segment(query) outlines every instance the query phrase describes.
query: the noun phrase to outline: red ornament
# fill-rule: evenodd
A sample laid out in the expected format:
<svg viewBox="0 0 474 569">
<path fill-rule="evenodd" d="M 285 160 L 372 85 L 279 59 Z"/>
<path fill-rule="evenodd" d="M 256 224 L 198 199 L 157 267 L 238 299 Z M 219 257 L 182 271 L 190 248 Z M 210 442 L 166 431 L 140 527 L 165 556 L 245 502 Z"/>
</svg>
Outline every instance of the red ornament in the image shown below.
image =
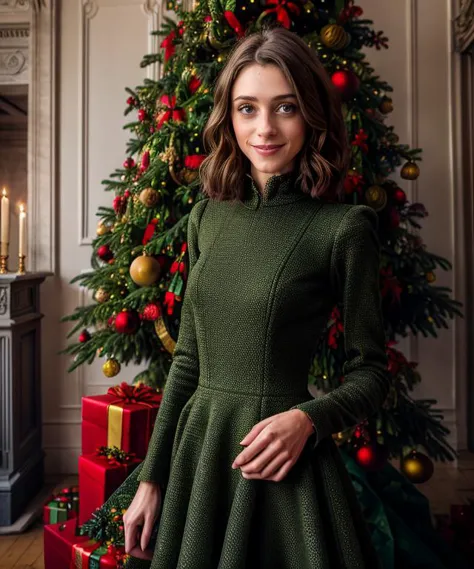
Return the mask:
<svg viewBox="0 0 474 569">
<path fill-rule="evenodd" d="M 360 85 L 360 81 L 358 77 L 355 73 L 348 69 L 345 69 L 334 72 L 331 77 L 333 83 L 340 93 L 342 98 L 345 100 L 349 100 L 355 96 L 359 89 Z"/>
<path fill-rule="evenodd" d="M 133 158 L 129 157 L 124 161 L 123 166 L 126 169 L 130 169 L 134 167 L 135 165 L 135 160 L 134 162 Z"/>
<path fill-rule="evenodd" d="M 110 245 L 101 245 L 97 250 L 97 255 L 101 260 L 105 262 L 109 262 L 113 257 L 113 254 L 109 246 Z"/>
<path fill-rule="evenodd" d="M 128 199 L 130 197 L 131 193 L 129 189 L 125 190 L 124 194 L 124 198 Z"/>
<path fill-rule="evenodd" d="M 390 227 L 393 229 L 398 228 L 400 224 L 400 215 L 397 209 L 393 208 L 392 208 L 390 212 Z"/>
<path fill-rule="evenodd" d="M 143 172 L 149 167 L 150 159 L 150 153 L 149 151 L 145 151 L 142 156 L 140 168 L 140 171 Z"/>
<path fill-rule="evenodd" d="M 394 193 L 393 196 L 395 201 L 399 204 L 405 204 L 407 200 L 406 194 L 405 193 L 401 188 L 397 188 Z"/>
<path fill-rule="evenodd" d="M 115 320 L 115 328 L 118 333 L 131 334 L 135 332 L 139 324 L 139 320 L 136 312 L 132 311 L 122 311 L 116 315 Z"/>
<path fill-rule="evenodd" d="M 80 343 L 84 343 L 88 341 L 91 337 L 91 336 L 87 329 L 83 329 L 79 336 L 79 341 Z"/>
<path fill-rule="evenodd" d="M 123 213 L 126 206 L 126 199 L 122 196 L 116 196 L 113 201 L 113 208 L 116 214 L 118 215 Z"/>
<path fill-rule="evenodd" d="M 201 82 L 199 78 L 195 75 L 193 75 L 190 80 L 188 86 L 189 89 L 191 94 L 194 94 L 197 90 L 201 84 Z"/>
<path fill-rule="evenodd" d="M 147 114 L 145 110 L 146 109 L 139 109 L 138 112 L 138 119 L 141 123 L 142 122 L 147 119 Z"/>
<path fill-rule="evenodd" d="M 161 316 L 161 308 L 158 304 L 154 303 L 149 303 L 143 310 L 142 315 L 141 315 L 143 320 L 155 321 L 156 320 Z"/>
<path fill-rule="evenodd" d="M 371 471 L 381 470 L 388 458 L 389 452 L 387 448 L 378 444 L 373 445 L 366 445 L 359 448 L 356 453 L 356 462 L 366 470 Z"/>
<path fill-rule="evenodd" d="M 127 104 L 130 106 L 134 106 L 136 105 L 136 101 L 134 97 L 130 96 L 127 100 Z"/>
</svg>

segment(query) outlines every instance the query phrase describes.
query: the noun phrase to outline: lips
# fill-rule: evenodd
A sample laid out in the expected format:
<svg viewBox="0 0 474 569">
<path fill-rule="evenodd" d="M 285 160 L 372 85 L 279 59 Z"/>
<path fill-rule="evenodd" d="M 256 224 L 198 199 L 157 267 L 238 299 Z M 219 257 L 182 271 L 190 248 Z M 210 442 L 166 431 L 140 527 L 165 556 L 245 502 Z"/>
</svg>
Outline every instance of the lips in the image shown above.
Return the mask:
<svg viewBox="0 0 474 569">
<path fill-rule="evenodd" d="M 256 148 L 258 148 L 264 150 L 269 150 L 281 147 L 283 144 L 279 145 L 252 145 Z"/>
</svg>

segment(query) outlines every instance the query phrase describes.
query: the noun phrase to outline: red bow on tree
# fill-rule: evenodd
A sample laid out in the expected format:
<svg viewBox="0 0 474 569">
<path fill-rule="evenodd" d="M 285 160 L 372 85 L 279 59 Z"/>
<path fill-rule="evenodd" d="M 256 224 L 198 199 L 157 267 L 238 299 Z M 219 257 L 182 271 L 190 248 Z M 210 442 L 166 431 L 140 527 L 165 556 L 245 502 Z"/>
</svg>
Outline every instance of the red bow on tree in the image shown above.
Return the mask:
<svg viewBox="0 0 474 569">
<path fill-rule="evenodd" d="M 275 12 L 277 17 L 277 21 L 281 23 L 285 28 L 289 29 L 291 25 L 291 19 L 288 13 L 288 11 L 292 12 L 297 15 L 299 15 L 302 9 L 295 3 L 291 1 L 287 0 L 276 0 L 276 2 L 272 0 L 267 0 L 265 5 L 270 7 L 264 11 L 262 15 L 268 15 L 271 13 Z"/>
<path fill-rule="evenodd" d="M 165 94 L 160 97 L 160 101 L 169 109 L 164 111 L 159 115 L 159 120 L 157 124 L 158 130 L 163 124 L 171 119 L 177 122 L 184 121 L 186 117 L 184 109 L 176 107 L 176 97 L 174 94 L 170 99 L 169 95 Z"/>
<path fill-rule="evenodd" d="M 365 132 L 364 129 L 361 128 L 357 134 L 355 135 L 355 139 L 350 143 L 354 146 L 359 146 L 364 153 L 367 153 L 369 149 L 368 150 L 368 146 L 366 143 L 367 138 L 368 140 L 368 136 Z"/>
<path fill-rule="evenodd" d="M 343 24 L 349 20 L 354 18 L 359 17 L 363 14 L 363 9 L 359 6 L 354 6 L 354 0 L 349 0 L 346 7 L 341 11 L 338 21 L 339 24 Z"/>
<path fill-rule="evenodd" d="M 392 298 L 392 303 L 396 301 L 400 304 L 400 297 L 403 290 L 397 277 L 393 275 L 393 270 L 391 266 L 389 266 L 381 269 L 380 273 L 382 282 L 381 294 L 384 299 L 390 291 Z"/>
<path fill-rule="evenodd" d="M 362 191 L 364 180 L 363 176 L 357 172 L 353 171 L 349 171 L 344 181 L 344 187 L 345 193 L 350 194 L 356 191 L 360 194 Z"/>
<path fill-rule="evenodd" d="M 242 38 L 245 34 L 245 31 L 242 25 L 232 11 L 225 11 L 224 13 L 224 17 L 225 17 L 230 27 L 235 31 L 238 38 Z"/>
<path fill-rule="evenodd" d="M 329 329 L 328 336 L 328 346 L 332 349 L 336 349 L 338 346 L 338 338 L 340 334 L 344 331 L 344 326 L 341 317 L 340 312 L 337 306 L 332 310 L 331 319 L 333 322 Z"/>
</svg>

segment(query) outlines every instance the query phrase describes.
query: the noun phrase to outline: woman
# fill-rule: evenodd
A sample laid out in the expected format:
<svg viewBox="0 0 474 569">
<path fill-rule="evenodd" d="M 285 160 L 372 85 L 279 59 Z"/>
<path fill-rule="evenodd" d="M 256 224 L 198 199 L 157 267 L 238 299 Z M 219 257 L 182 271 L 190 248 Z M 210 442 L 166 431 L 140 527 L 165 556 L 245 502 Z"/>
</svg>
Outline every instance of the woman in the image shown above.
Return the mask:
<svg viewBox="0 0 474 569">
<path fill-rule="evenodd" d="M 382 405 L 389 388 L 379 290 L 379 246 L 376 234 L 377 217 L 371 208 L 336 203 L 348 166 L 347 142 L 339 98 L 316 54 L 297 36 L 279 27 L 249 35 L 236 45 L 215 86 L 215 105 L 203 135 L 208 155 L 201 167 L 202 191 L 206 197 L 194 205 L 189 217 L 188 236 L 190 271 L 182 311 L 180 330 L 172 365 L 146 459 L 126 483 L 135 496 L 124 517 L 126 548 L 136 558 L 152 559 L 152 569 L 378 569 L 379 565 L 347 471 L 331 435 L 359 423 Z M 307 390 L 308 372 L 315 346 L 337 301 L 342 300 L 344 308 L 345 350 L 344 383 L 334 391 L 314 400 Z M 153 525 L 159 519 L 155 550 L 147 549 Z M 133 558 L 129 567 L 143 566 Z"/>
</svg>

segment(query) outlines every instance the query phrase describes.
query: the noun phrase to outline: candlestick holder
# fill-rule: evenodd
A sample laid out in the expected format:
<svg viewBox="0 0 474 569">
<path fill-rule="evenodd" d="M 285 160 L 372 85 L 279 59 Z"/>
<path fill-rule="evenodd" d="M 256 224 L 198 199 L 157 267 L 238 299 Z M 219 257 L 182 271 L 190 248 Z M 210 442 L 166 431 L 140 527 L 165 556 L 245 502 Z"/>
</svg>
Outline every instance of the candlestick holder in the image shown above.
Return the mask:
<svg viewBox="0 0 474 569">
<path fill-rule="evenodd" d="M 17 273 L 22 275 L 26 273 L 25 262 L 25 255 L 19 255 L 19 265 Z"/>
<path fill-rule="evenodd" d="M 7 274 L 8 272 L 7 259 L 8 261 L 8 255 L 0 255 L 0 274 Z"/>
</svg>

